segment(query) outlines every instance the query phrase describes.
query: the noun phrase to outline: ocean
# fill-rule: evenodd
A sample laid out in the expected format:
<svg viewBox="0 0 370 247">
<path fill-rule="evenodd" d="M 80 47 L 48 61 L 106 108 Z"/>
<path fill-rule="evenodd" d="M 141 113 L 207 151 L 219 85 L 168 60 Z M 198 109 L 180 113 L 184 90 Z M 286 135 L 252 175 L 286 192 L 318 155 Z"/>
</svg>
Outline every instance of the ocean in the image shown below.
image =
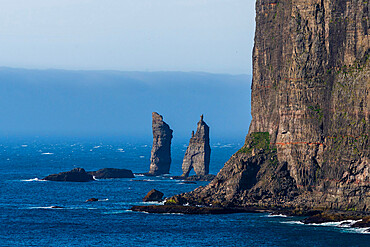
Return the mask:
<svg viewBox="0 0 370 247">
<path fill-rule="evenodd" d="M 267 214 L 197 215 L 167 214 L 148 214 L 129 211 L 132 205 L 147 205 L 141 199 L 152 189 L 160 190 L 167 196 L 189 191 L 208 182 L 198 182 L 194 184 L 185 184 L 168 176 L 158 177 L 137 176 L 132 179 L 111 179 L 82 183 L 40 181 L 47 175 L 81 167 L 88 171 L 104 168 L 125 168 L 137 173 L 149 171 L 151 142 L 137 142 L 105 138 L 88 139 L 64 138 L 15 138 L 1 140 L 0 149 L 0 246 L 311 246 L 370 246 L 370 235 L 360 230 L 347 227 L 337 227 L 339 223 L 329 223 L 317 225 L 302 225 L 299 217 L 274 216 Z M 229 157 L 242 146 L 242 142 L 238 141 L 211 140 L 211 157 L 210 174 L 217 174 Z M 172 144 L 172 156 L 171 175 L 181 175 L 181 165 L 187 142 L 178 141 Z M 84 202 L 91 197 L 99 198 L 99 202 Z M 64 208 L 50 208 L 57 205 Z"/>
</svg>

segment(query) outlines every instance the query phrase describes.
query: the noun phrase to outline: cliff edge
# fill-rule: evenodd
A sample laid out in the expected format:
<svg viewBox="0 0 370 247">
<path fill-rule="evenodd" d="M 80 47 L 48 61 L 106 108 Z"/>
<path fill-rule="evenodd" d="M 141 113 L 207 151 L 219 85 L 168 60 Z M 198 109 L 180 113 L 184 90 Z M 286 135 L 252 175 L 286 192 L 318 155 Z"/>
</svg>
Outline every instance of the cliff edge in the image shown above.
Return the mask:
<svg viewBox="0 0 370 247">
<path fill-rule="evenodd" d="M 349 0 L 256 0 L 256 30 L 253 57 L 252 112 L 253 118 L 245 144 L 225 165 L 212 182 L 205 187 L 199 187 L 194 191 L 169 198 L 168 203 L 179 204 L 185 203 L 211 205 L 256 205 L 272 208 L 276 206 L 347 210 L 370 212 L 370 206 L 369 100 L 370 77 L 370 2 Z"/>
</svg>

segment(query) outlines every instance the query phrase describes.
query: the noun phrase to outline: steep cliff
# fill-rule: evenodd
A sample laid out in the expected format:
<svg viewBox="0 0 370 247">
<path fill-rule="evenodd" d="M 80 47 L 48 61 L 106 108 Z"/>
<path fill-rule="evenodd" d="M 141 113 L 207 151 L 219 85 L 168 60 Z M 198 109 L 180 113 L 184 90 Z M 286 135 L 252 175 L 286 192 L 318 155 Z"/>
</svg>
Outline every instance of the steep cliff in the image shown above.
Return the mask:
<svg viewBox="0 0 370 247">
<path fill-rule="evenodd" d="M 354 0 L 256 0 L 256 30 L 253 57 L 252 112 L 253 118 L 244 147 L 231 157 L 217 176 L 208 186 L 199 188 L 192 192 L 176 196 L 171 201 L 178 203 L 187 202 L 201 204 L 231 204 L 244 205 L 257 204 L 271 207 L 277 205 L 296 207 L 323 208 L 366 211 L 370 211 L 369 94 L 370 82 L 370 2 Z"/>
<path fill-rule="evenodd" d="M 170 170 L 171 158 L 171 147 L 172 135 L 173 131 L 170 128 L 168 124 L 163 121 L 163 117 L 154 111 L 152 114 L 153 144 L 151 154 L 151 159 L 150 170 L 147 175 L 157 175 L 168 174 Z"/>
<path fill-rule="evenodd" d="M 193 168 L 197 176 L 201 176 L 208 175 L 209 171 L 210 155 L 211 152 L 209 136 L 209 127 L 203 120 L 203 114 L 200 120 L 197 125 L 197 129 L 196 133 L 192 132 L 192 136 L 189 142 L 189 145 L 186 151 L 183 161 L 182 168 L 183 172 L 182 176 L 187 177 Z"/>
</svg>

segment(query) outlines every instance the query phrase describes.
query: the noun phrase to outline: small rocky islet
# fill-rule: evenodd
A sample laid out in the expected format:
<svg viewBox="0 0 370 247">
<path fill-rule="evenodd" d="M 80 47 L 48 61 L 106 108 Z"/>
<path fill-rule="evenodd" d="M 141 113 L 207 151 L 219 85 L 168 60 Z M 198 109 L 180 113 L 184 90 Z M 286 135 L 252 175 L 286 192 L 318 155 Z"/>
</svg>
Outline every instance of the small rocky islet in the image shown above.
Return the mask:
<svg viewBox="0 0 370 247">
<path fill-rule="evenodd" d="M 62 182 L 86 182 L 93 181 L 96 179 L 101 179 L 124 178 L 134 178 L 134 176 L 131 170 L 114 168 L 104 168 L 97 171 L 90 172 L 86 172 L 85 169 L 81 168 L 75 168 L 70 171 L 65 172 L 61 172 L 57 174 L 52 174 L 42 179 L 44 180 Z"/>
</svg>

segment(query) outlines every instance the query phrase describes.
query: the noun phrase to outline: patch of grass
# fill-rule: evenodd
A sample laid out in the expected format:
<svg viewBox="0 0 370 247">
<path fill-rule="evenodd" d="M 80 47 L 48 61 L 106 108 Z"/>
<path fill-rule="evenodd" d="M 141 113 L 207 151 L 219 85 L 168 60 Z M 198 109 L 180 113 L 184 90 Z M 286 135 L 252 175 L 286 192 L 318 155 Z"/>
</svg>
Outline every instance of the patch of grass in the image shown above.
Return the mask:
<svg viewBox="0 0 370 247">
<path fill-rule="evenodd" d="M 245 145 L 237 152 L 244 153 L 251 153 L 253 149 L 257 149 L 258 150 L 262 149 L 266 151 L 270 151 L 270 137 L 268 132 L 255 132 L 253 133 L 252 133 L 248 136 Z"/>
</svg>

